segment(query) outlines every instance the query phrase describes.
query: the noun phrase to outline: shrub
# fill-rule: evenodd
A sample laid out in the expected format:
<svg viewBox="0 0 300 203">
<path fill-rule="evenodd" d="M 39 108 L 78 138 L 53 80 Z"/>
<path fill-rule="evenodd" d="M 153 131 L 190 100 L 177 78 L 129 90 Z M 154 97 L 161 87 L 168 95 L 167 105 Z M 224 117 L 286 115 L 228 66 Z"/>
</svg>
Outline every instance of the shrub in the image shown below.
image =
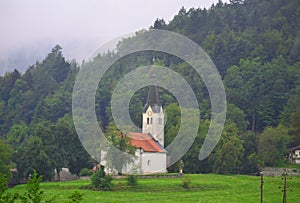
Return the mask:
<svg viewBox="0 0 300 203">
<path fill-rule="evenodd" d="M 0 173 L 0 194 L 4 193 L 8 188 L 8 179 L 7 179 L 5 174 Z"/>
<path fill-rule="evenodd" d="M 100 179 L 105 177 L 105 172 L 103 170 L 99 170 L 101 171 L 98 171 L 91 177 L 92 185 L 97 188 L 100 184 Z"/>
<path fill-rule="evenodd" d="M 2 203 L 13 202 L 13 198 L 11 194 L 5 193 L 8 188 L 8 181 L 5 174 L 0 173 L 0 203 Z"/>
<path fill-rule="evenodd" d="M 80 173 L 80 176 L 92 176 L 94 174 L 93 170 L 91 170 L 87 168 L 83 168 Z"/>
<path fill-rule="evenodd" d="M 136 179 L 138 179 L 136 175 L 128 175 L 127 178 L 127 184 L 130 186 L 136 186 L 138 184 L 138 180 Z"/>
<path fill-rule="evenodd" d="M 42 176 L 38 176 L 37 172 L 35 170 L 33 174 L 28 180 L 28 182 L 26 186 L 27 191 L 27 195 L 28 199 L 32 201 L 33 203 L 37 203 L 41 202 L 42 198 L 43 191 L 40 188 L 40 184 L 42 180 Z"/>
<path fill-rule="evenodd" d="M 112 176 L 108 175 L 107 176 L 103 170 L 100 170 L 93 175 L 91 179 L 93 187 L 97 189 L 104 190 L 102 191 L 111 190 L 112 188 Z"/>
<path fill-rule="evenodd" d="M 20 194 L 16 193 L 10 194 L 12 193 L 6 193 L 7 187 L 7 181 L 6 177 L 0 174 L 0 203 L 5 203 L 24 202 L 39 203 L 43 201 L 43 202 L 50 203 L 54 202 L 55 198 L 54 197 L 47 199 L 43 198 L 43 192 L 40 188 L 40 184 L 42 180 L 42 176 L 38 176 L 37 172 L 34 170 L 33 176 L 29 178 L 26 186 L 26 190 L 25 194 Z"/>
<path fill-rule="evenodd" d="M 71 202 L 75 203 L 79 203 L 82 199 L 83 201 L 83 194 L 77 191 L 75 191 L 67 198 L 69 198 Z"/>
<path fill-rule="evenodd" d="M 5 174 L 0 173 L 0 203 L 9 203 L 20 202 L 17 200 L 21 200 L 21 202 L 28 202 L 26 196 L 21 194 L 15 193 L 12 194 L 12 193 L 7 192 L 8 186 L 8 179 L 7 179 Z"/>
<path fill-rule="evenodd" d="M 185 176 L 182 182 L 182 187 L 185 189 L 190 189 L 191 187 L 191 179 L 190 178 Z"/>
</svg>

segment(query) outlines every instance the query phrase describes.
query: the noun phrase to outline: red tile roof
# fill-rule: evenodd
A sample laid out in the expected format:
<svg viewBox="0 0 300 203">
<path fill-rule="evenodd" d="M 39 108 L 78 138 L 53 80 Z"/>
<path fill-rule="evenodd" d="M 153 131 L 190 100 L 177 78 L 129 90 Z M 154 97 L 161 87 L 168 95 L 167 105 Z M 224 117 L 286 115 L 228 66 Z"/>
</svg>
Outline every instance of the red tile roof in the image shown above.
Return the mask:
<svg viewBox="0 0 300 203">
<path fill-rule="evenodd" d="M 157 143 L 151 135 L 147 134 L 140 133 L 134 132 L 130 132 L 129 131 L 128 136 L 130 139 L 132 145 L 138 148 L 142 148 L 144 151 L 149 152 L 164 152 L 164 150 L 161 145 Z"/>
<path fill-rule="evenodd" d="M 300 145 L 297 146 L 289 149 L 291 151 L 292 151 L 300 149 Z"/>
</svg>

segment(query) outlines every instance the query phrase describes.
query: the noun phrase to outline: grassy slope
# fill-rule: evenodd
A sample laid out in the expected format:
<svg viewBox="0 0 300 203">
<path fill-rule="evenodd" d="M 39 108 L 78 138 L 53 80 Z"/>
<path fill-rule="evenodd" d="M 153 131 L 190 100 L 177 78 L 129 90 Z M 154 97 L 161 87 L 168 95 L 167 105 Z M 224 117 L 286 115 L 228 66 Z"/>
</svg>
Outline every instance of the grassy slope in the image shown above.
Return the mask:
<svg viewBox="0 0 300 203">
<path fill-rule="evenodd" d="M 182 189 L 181 185 L 183 178 L 163 179 L 139 179 L 139 185 L 135 187 L 127 187 L 125 180 L 114 180 L 115 187 L 115 191 L 104 192 L 87 190 L 80 190 L 80 192 L 84 194 L 84 202 L 171 202 L 206 202 L 204 203 L 217 202 L 227 203 L 242 202 L 257 203 L 260 199 L 260 177 L 236 175 L 229 176 L 209 174 L 210 175 L 185 175 L 192 179 L 192 189 L 188 190 Z M 72 182 L 52 183 L 43 183 L 42 188 L 45 192 L 45 196 L 56 196 L 56 202 L 68 202 L 67 197 L 75 190 L 90 183 L 87 181 L 70 181 Z M 282 202 L 282 189 L 277 187 L 284 185 L 280 177 L 265 177 L 264 192 L 264 203 L 271 202 L 269 203 Z M 287 180 L 289 190 L 287 193 L 287 202 L 300 203 L 300 176 Z M 20 192 L 24 192 L 24 184 L 11 189 L 11 191 Z"/>
</svg>

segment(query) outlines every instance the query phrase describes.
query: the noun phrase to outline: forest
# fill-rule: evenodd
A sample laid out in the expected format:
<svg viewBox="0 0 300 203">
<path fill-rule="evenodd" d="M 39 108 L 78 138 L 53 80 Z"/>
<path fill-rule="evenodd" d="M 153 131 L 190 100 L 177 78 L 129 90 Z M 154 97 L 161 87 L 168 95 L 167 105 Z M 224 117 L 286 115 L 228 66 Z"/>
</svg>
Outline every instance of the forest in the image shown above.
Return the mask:
<svg viewBox="0 0 300 203">
<path fill-rule="evenodd" d="M 149 29 L 162 29 L 182 34 L 200 45 L 215 64 L 223 80 L 227 99 L 227 110 L 226 121 L 222 136 L 213 152 L 206 160 L 198 161 L 198 155 L 210 124 L 210 102 L 208 93 L 205 85 L 188 64 L 174 56 L 165 53 L 148 51 L 132 54 L 117 61 L 105 74 L 99 83 L 96 95 L 96 112 L 100 127 L 107 132 L 113 124 L 110 104 L 112 93 L 118 81 L 135 67 L 152 65 L 154 56 L 157 63 L 175 71 L 187 80 L 195 93 L 200 107 L 200 120 L 198 134 L 191 148 L 182 158 L 185 173 L 255 174 L 262 166 L 283 166 L 290 163 L 287 156 L 290 148 L 300 145 L 300 0 L 231 0 L 229 4 L 219 1 L 208 9 L 193 8 L 188 10 L 182 7 L 170 22 L 166 22 L 162 19 L 157 19 Z M 32 174 L 34 169 L 47 180 L 52 179 L 54 170 L 60 171 L 64 167 L 69 168 L 72 173 L 77 174 L 84 168 L 92 168 L 95 162 L 83 148 L 77 136 L 72 119 L 72 91 L 77 74 L 82 67 L 106 58 L 114 58 L 127 47 L 135 43 L 139 43 L 145 29 L 136 33 L 136 36 L 122 40 L 115 51 L 96 56 L 91 62 L 84 62 L 80 65 L 74 60 L 67 60 L 62 53 L 62 47 L 56 45 L 42 61 L 38 61 L 22 73 L 17 70 L 5 73 L 0 79 L 0 172 L 8 174 L 9 168 L 18 168 L 19 179 Z M 159 87 L 160 101 L 168 118 L 165 128 L 165 145 L 171 143 L 180 128 L 180 108 L 174 96 L 164 89 Z M 137 126 L 141 126 L 141 113 L 147 97 L 148 88 L 142 88 L 133 95 L 129 106 L 131 118 Z M 179 172 L 179 162 L 169 168 L 168 172 Z"/>
</svg>

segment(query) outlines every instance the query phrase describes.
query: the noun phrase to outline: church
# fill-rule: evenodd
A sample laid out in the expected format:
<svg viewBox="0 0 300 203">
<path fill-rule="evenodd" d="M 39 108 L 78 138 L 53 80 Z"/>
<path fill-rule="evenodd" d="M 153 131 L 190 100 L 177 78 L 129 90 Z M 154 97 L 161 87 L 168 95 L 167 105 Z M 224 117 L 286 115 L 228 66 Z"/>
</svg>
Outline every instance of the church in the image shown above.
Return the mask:
<svg viewBox="0 0 300 203">
<path fill-rule="evenodd" d="M 159 99 L 159 97 L 156 85 L 150 85 L 148 95 L 142 114 L 142 133 L 134 132 L 127 132 L 128 136 L 132 145 L 137 148 L 135 154 L 136 158 L 133 163 L 134 164 L 129 164 L 124 168 L 123 173 L 130 173 L 134 167 L 138 168 L 138 173 L 143 174 L 162 173 L 166 173 L 167 152 L 164 147 L 164 113 L 161 105 Z"/>
<path fill-rule="evenodd" d="M 167 173 L 167 152 L 164 146 L 164 112 L 159 100 L 159 97 L 156 85 L 150 85 L 146 102 L 142 111 L 142 132 L 127 132 L 126 135 L 129 139 L 130 144 L 135 147 L 134 160 L 122 167 L 122 174 L 130 174 L 134 173 L 139 174 Z M 107 152 L 101 151 L 102 157 L 101 163 L 104 167 L 106 164 L 105 156 Z M 118 172 L 114 169 L 110 168 L 105 168 L 105 172 L 109 174 L 115 174 Z M 155 76 L 154 74 L 150 77 L 155 81 Z M 93 170 L 97 169 L 96 165 Z"/>
</svg>

